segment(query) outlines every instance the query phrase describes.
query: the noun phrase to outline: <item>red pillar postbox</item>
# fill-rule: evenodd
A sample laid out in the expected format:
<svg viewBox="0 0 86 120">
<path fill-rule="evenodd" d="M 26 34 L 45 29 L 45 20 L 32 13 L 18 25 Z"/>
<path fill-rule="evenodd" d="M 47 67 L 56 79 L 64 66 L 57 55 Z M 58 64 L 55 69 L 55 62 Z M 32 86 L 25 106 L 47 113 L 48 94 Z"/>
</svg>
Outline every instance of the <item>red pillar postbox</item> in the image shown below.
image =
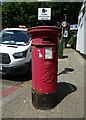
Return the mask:
<svg viewBox="0 0 86 120">
<path fill-rule="evenodd" d="M 53 26 L 36 26 L 38 27 L 33 27 L 27 31 L 32 35 L 32 103 L 35 108 L 42 109 L 49 109 L 53 107 L 54 107 L 56 95 L 57 85 L 57 71 L 58 65 L 57 61 L 58 53 L 58 48 L 57 46 L 58 42 L 57 37 L 58 39 L 58 35 L 61 31 L 62 30 Z"/>
</svg>

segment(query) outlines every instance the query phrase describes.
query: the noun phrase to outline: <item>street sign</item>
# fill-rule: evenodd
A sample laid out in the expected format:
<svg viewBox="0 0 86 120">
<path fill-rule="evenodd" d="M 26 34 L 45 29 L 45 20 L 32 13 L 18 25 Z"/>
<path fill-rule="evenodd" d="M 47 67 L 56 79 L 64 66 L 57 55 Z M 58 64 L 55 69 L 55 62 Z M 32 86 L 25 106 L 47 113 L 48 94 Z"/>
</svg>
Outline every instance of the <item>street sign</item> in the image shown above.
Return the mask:
<svg viewBox="0 0 86 120">
<path fill-rule="evenodd" d="M 64 37 L 68 37 L 68 32 L 69 31 L 65 30 L 63 36 Z"/>
<path fill-rule="evenodd" d="M 72 24 L 74 25 L 70 25 L 70 30 L 78 30 L 78 24 Z"/>
<path fill-rule="evenodd" d="M 38 20 L 51 20 L 51 8 L 38 8 Z"/>
<path fill-rule="evenodd" d="M 65 21 L 63 21 L 62 24 L 63 27 L 66 27 L 67 26 L 67 22 Z"/>
</svg>

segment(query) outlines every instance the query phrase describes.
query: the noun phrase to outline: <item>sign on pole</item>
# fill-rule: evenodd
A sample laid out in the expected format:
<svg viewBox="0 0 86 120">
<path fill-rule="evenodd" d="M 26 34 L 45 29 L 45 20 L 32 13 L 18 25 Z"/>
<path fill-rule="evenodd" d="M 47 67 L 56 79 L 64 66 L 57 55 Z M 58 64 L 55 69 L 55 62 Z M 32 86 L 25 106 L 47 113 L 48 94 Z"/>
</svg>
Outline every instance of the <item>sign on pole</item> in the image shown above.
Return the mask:
<svg viewBox="0 0 86 120">
<path fill-rule="evenodd" d="M 51 8 L 38 8 L 38 20 L 51 20 Z"/>
<path fill-rule="evenodd" d="M 74 25 L 70 25 L 70 30 L 78 30 L 78 24 L 72 24 Z"/>
<path fill-rule="evenodd" d="M 66 27 L 67 26 L 67 22 L 65 21 L 63 21 L 62 24 L 63 27 Z"/>
<path fill-rule="evenodd" d="M 64 37 L 68 37 L 68 32 L 69 31 L 65 30 L 63 36 Z"/>
</svg>

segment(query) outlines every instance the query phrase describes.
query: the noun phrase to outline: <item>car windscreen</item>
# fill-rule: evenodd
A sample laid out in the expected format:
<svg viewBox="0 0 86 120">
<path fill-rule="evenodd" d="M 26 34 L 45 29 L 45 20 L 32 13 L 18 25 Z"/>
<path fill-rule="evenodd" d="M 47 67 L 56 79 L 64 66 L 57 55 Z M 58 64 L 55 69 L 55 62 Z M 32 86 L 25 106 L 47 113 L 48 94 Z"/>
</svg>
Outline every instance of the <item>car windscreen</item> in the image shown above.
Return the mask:
<svg viewBox="0 0 86 120">
<path fill-rule="evenodd" d="M 19 45 L 27 45 L 31 39 L 30 34 L 27 33 L 27 31 L 13 30 L 4 30 L 0 35 L 0 43 L 4 44 L 8 44 Z"/>
</svg>

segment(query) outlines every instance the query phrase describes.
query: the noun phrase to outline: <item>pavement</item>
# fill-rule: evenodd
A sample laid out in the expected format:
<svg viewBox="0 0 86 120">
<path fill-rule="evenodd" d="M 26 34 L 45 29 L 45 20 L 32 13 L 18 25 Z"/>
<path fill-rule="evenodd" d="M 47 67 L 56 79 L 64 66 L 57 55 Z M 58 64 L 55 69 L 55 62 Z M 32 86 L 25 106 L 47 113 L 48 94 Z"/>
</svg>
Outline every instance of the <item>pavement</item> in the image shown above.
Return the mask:
<svg viewBox="0 0 86 120">
<path fill-rule="evenodd" d="M 4 104 L 0 110 L 1 112 L 2 110 L 2 118 L 83 118 L 84 120 L 85 116 L 84 109 L 85 104 L 84 97 L 84 63 L 85 61 L 83 57 L 78 53 L 74 50 L 69 48 L 65 49 L 64 48 L 63 57 L 62 59 L 58 59 L 58 76 L 57 74 L 58 80 L 58 87 L 57 91 L 58 91 L 57 103 L 55 107 L 51 109 L 47 110 L 42 110 L 34 108 L 34 107 L 32 104 L 31 92 L 32 80 L 30 80 L 23 84 L 21 86 L 22 89 L 20 90 L 26 89 L 24 93 L 23 91 L 22 94 L 20 94 L 6 104 L 5 105 L 3 100 L 2 103 L 3 104 Z M 18 89 L 10 94 L 15 95 L 15 91 L 16 93 Z"/>
</svg>

